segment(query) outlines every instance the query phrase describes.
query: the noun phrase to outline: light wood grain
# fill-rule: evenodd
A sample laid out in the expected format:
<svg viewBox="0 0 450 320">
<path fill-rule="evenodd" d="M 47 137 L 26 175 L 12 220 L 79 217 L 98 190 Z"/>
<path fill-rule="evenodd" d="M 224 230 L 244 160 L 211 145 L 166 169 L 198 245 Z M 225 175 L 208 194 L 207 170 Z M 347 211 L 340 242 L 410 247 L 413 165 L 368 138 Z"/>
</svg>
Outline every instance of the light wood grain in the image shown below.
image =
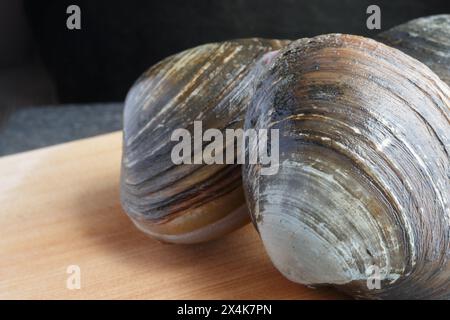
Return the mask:
<svg viewBox="0 0 450 320">
<path fill-rule="evenodd" d="M 145 236 L 133 226 L 121 209 L 118 195 L 121 145 L 121 133 L 114 133 L 102 136 L 6 157 L 0 159 L 0 298 L 7 299 L 120 299 L 267 299 L 308 299 L 339 298 L 343 297 L 329 288 L 311 289 L 286 281 L 270 263 L 253 228 L 249 225 L 222 239 L 206 244 L 191 246 L 179 246 L 162 244 Z M 81 290 L 66 289 L 67 270 L 68 265 L 79 265 L 81 269 Z"/>
</svg>

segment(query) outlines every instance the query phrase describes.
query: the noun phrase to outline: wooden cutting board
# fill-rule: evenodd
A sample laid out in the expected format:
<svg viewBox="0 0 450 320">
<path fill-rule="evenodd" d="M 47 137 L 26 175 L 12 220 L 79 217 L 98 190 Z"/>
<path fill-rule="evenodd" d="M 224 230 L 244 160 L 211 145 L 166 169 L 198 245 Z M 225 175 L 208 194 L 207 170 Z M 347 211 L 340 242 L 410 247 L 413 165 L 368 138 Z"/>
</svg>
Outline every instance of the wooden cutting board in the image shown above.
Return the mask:
<svg viewBox="0 0 450 320">
<path fill-rule="evenodd" d="M 331 289 L 312 289 L 289 282 L 271 264 L 253 227 L 249 225 L 220 240 L 201 245 L 181 246 L 163 244 L 147 237 L 137 230 L 122 210 L 119 201 L 119 180 L 121 145 L 121 132 L 96 137 L 0 158 L 0 299 L 120 299 L 311 299 L 338 298 L 344 297 Z M 68 266 L 79 266 L 80 289 L 67 289 L 67 279 L 78 274 L 67 274 Z"/>
</svg>

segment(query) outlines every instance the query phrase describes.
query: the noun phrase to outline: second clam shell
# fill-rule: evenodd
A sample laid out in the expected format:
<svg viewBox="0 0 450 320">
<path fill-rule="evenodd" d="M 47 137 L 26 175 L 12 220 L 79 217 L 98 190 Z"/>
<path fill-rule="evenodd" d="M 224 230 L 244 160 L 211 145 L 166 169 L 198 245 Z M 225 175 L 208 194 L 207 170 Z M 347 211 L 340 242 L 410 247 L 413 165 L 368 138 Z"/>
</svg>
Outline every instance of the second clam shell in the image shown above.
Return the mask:
<svg viewBox="0 0 450 320">
<path fill-rule="evenodd" d="M 425 64 L 441 78 L 445 82 L 450 86 L 450 14 L 442 14 L 419 18 L 392 28 L 378 35 L 377 40 L 400 50 Z"/>
<path fill-rule="evenodd" d="M 249 220 L 241 184 L 241 171 L 239 165 L 215 164 L 175 164 L 171 158 L 172 148 L 179 142 L 171 141 L 171 136 L 175 129 L 186 129 L 193 135 L 193 121 L 201 121 L 203 131 L 212 128 L 220 130 L 242 128 L 244 115 L 252 94 L 254 78 L 260 73 L 259 58 L 267 52 L 278 49 L 288 42 L 253 38 L 201 45 L 169 57 L 154 66 L 141 76 L 130 90 L 125 101 L 123 151 L 121 181 L 121 199 L 124 209 L 140 229 L 161 241 L 175 243 L 194 243 L 216 238 L 241 226 Z M 192 153 L 203 151 L 193 149 Z"/>
</svg>

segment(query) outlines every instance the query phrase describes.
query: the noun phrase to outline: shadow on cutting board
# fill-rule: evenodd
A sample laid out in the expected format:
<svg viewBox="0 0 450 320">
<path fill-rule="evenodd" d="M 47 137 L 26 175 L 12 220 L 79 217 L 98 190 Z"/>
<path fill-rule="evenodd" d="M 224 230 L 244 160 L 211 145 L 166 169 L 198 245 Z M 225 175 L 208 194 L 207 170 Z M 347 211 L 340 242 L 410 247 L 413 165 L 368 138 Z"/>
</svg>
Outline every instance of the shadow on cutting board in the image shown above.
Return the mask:
<svg viewBox="0 0 450 320">
<path fill-rule="evenodd" d="M 131 270 L 131 274 L 139 274 L 144 279 L 149 298 L 172 299 L 322 299 L 326 298 L 341 299 L 345 297 L 328 288 L 311 289 L 288 281 L 273 267 L 264 250 L 256 232 L 250 224 L 223 238 L 207 243 L 195 245 L 179 245 L 163 244 L 148 237 L 135 228 L 120 206 L 118 186 L 105 184 L 97 189 L 82 194 L 77 200 L 84 213 L 78 215 L 83 236 L 88 243 L 98 247 L 99 254 L 111 257 L 118 264 Z"/>
</svg>

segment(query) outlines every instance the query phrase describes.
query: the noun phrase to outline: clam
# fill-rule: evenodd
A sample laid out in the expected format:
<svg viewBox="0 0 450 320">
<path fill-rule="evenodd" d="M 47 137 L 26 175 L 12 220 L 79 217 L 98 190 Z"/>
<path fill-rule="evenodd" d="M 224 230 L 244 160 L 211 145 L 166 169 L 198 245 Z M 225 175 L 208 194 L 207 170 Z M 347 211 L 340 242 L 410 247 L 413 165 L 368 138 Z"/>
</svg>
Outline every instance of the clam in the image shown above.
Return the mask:
<svg viewBox="0 0 450 320">
<path fill-rule="evenodd" d="M 450 123 L 450 88 L 425 65 L 396 49 L 363 37 L 337 34 L 329 34 L 295 41 L 281 50 L 259 79 L 254 96 L 247 111 L 244 129 L 277 129 L 279 133 L 279 165 L 277 174 L 262 175 L 262 165 L 248 164 L 243 165 L 244 187 L 251 215 L 269 256 L 278 270 L 290 280 L 311 286 L 332 285 L 358 298 L 450 298 L 450 187 L 449 183 Z"/>
<path fill-rule="evenodd" d="M 139 229 L 161 241 L 175 243 L 194 243 L 216 238 L 243 225 L 249 220 L 241 182 L 241 169 L 239 165 L 216 164 L 208 165 L 201 161 L 180 164 L 173 161 L 172 152 L 177 142 L 172 140 L 175 129 L 194 135 L 194 122 L 199 121 L 204 132 L 210 128 L 221 130 L 242 128 L 244 115 L 253 91 L 253 81 L 265 66 L 261 58 L 265 53 L 281 48 L 287 41 L 259 39 L 255 38 L 207 44 L 192 48 L 167 58 L 152 67 L 139 78 L 127 95 L 124 112 L 124 128 L 121 182 L 121 201 L 124 209 Z M 189 157 L 201 155 L 206 143 L 194 144 Z"/>
<path fill-rule="evenodd" d="M 425 64 L 432 70 L 445 82 L 450 85 L 450 14 L 443 14 L 419 18 L 393 28 L 378 35 L 378 40 L 400 50 Z"/>
</svg>

